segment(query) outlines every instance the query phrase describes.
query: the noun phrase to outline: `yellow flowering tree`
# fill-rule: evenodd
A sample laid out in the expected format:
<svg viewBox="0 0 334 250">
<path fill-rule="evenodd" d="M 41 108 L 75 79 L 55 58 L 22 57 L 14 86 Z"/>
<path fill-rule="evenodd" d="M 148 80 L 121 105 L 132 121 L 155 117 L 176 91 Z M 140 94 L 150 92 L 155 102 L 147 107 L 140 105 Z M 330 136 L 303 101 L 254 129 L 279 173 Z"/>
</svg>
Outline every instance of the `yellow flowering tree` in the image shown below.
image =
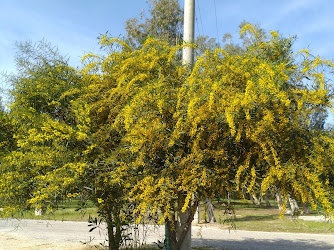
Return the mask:
<svg viewBox="0 0 334 250">
<path fill-rule="evenodd" d="M 10 114 L 0 113 L 1 124 L 2 128 L 9 128 L 18 127 L 14 132 L 1 131 L 1 148 L 8 148 L 8 141 L 12 140 L 18 147 L 7 149 L 8 153 L 1 158 L 0 167 L 0 198 L 1 216 L 7 217 L 36 208 L 51 212 L 57 209 L 58 204 L 66 199 L 80 196 L 83 200 L 91 200 L 97 207 L 99 215 L 107 224 L 109 249 L 118 249 L 123 240 L 123 227 L 127 225 L 132 218 L 131 208 L 127 199 L 121 171 L 114 167 L 115 162 L 109 153 L 112 147 L 118 146 L 116 134 L 108 145 L 109 151 L 103 154 L 104 144 L 97 140 L 101 128 L 96 128 L 97 122 L 92 122 L 89 101 L 86 96 L 90 82 L 99 78 L 91 74 L 87 75 L 80 71 L 69 66 L 67 60 L 58 54 L 56 50 L 44 41 L 34 45 L 30 43 L 18 44 L 19 52 L 17 56 L 18 74 L 10 76 L 9 80 L 13 86 L 12 96 L 14 100 L 10 107 Z"/>
<path fill-rule="evenodd" d="M 83 84 L 82 78 L 75 69 L 69 66 L 67 61 L 49 44 L 43 41 L 36 44 L 26 43 L 17 44 L 18 52 L 16 59 L 18 74 L 7 76 L 13 87 L 11 94 L 14 101 L 10 106 L 10 113 L 6 114 L 10 121 L 10 125 L 2 124 L 12 128 L 11 138 L 12 144 L 16 146 L 10 148 L 8 153 L 0 162 L 0 170 L 1 174 L 0 183 L 1 189 L 0 194 L 1 206 L 3 210 L 2 215 L 7 216 L 31 207 L 47 207 L 51 210 L 55 208 L 56 204 L 62 197 L 63 188 L 72 182 L 70 174 L 63 172 L 67 169 L 74 176 L 76 167 L 80 167 L 80 163 L 75 162 L 79 153 L 85 146 L 80 138 L 82 127 L 75 114 L 75 110 L 70 103 L 78 97 Z"/>
<path fill-rule="evenodd" d="M 327 77 L 333 68 L 333 62 L 310 56 L 307 50 L 295 53 L 291 50 L 292 40 L 281 38 L 276 32 L 272 32 L 268 40 L 262 39 L 256 28 L 246 24 L 240 32 L 252 38 L 243 52 L 230 54 L 223 49 L 205 52 L 197 61 L 193 69 L 185 67 L 180 62 L 180 47 L 149 38 L 138 49 L 134 49 L 123 41 L 102 36 L 101 43 L 107 53 L 100 55 L 87 54 L 83 59 L 85 67 L 80 72 L 57 60 L 44 60 L 42 56 L 34 65 L 28 59 L 21 76 L 14 78 L 14 102 L 12 106 L 12 118 L 20 125 L 25 124 L 16 132 L 17 148 L 1 162 L 0 195 L 1 205 L 7 215 L 25 208 L 46 206 L 50 211 L 61 198 L 84 195 L 95 202 L 108 227 L 109 249 L 118 249 L 122 240 L 121 231 L 131 204 L 138 223 L 148 213 L 160 217 L 160 223 L 166 222 L 171 249 L 178 249 L 182 246 L 200 199 L 244 189 L 250 194 L 263 193 L 270 189 L 279 189 L 286 202 L 289 197 L 305 202 L 310 202 L 313 208 L 320 204 L 326 213 L 333 214 L 331 205 L 332 189 L 330 182 L 334 152 L 332 137 L 320 130 L 311 130 L 308 125 L 313 113 L 331 107 L 331 85 Z M 183 225 L 178 225 L 177 216 L 183 216 Z"/>
<path fill-rule="evenodd" d="M 329 186 L 321 179 L 332 171 L 331 162 L 327 160 L 314 162 L 313 157 L 317 158 L 317 146 L 323 150 L 328 147 L 318 142 L 319 138 L 307 125 L 313 113 L 331 106 L 331 85 L 325 77 L 332 70 L 333 62 L 311 57 L 306 50 L 293 55 L 291 48 L 291 40 L 280 38 L 276 32 L 271 32 L 271 39 L 250 44 L 243 55 L 230 55 L 223 50 L 218 49 L 198 59 L 191 76 L 187 79 L 188 84 L 184 86 L 181 109 L 178 120 L 181 132 L 185 130 L 193 139 L 192 154 L 199 159 L 197 164 L 212 168 L 204 168 L 206 176 L 211 176 L 208 180 L 217 182 L 220 188 L 233 191 L 246 188 L 249 193 L 264 193 L 270 188 L 279 189 L 285 198 L 291 196 L 303 202 L 310 202 L 315 208 L 316 200 L 320 200 L 326 211 L 331 214 Z M 241 32 L 247 32 L 256 38 L 259 34 L 251 25 L 245 25 Z M 175 138 L 179 139 L 179 132 L 175 130 Z M 331 150 L 325 153 L 332 154 Z"/>
<path fill-rule="evenodd" d="M 162 212 L 161 222 L 167 223 L 171 247 L 176 250 L 181 246 L 192 219 L 199 200 L 204 197 L 212 197 L 220 193 L 245 190 L 251 194 L 256 192 L 264 193 L 269 189 L 279 189 L 284 198 L 292 197 L 303 202 L 311 202 L 313 209 L 320 203 L 326 213 L 334 213 L 330 204 L 332 191 L 327 179 L 332 171 L 332 140 L 324 134 L 316 137 L 307 125 L 313 113 L 331 106 L 331 86 L 326 77 L 334 67 L 331 61 L 311 57 L 307 51 L 293 53 L 291 49 L 292 40 L 282 38 L 274 31 L 268 40 L 260 39 L 256 29 L 249 25 L 244 25 L 241 32 L 255 37 L 243 53 L 230 55 L 223 48 L 207 52 L 198 58 L 192 73 L 179 63 L 179 47 L 170 46 L 165 42 L 149 39 L 137 50 L 133 50 L 125 43 L 118 41 L 120 47 L 104 57 L 87 55 L 86 75 L 92 74 L 89 99 L 94 100 L 91 104 L 91 111 L 96 121 L 101 145 L 105 145 L 106 152 L 111 151 L 112 139 L 117 134 L 121 149 L 114 158 L 121 172 L 131 177 L 131 198 L 139 204 L 135 210 L 142 216 L 147 212 Z M 188 207 L 190 211 L 183 232 L 178 231 L 176 215 L 185 212 Z M 109 47 L 118 42 L 103 36 L 102 43 Z"/>
</svg>

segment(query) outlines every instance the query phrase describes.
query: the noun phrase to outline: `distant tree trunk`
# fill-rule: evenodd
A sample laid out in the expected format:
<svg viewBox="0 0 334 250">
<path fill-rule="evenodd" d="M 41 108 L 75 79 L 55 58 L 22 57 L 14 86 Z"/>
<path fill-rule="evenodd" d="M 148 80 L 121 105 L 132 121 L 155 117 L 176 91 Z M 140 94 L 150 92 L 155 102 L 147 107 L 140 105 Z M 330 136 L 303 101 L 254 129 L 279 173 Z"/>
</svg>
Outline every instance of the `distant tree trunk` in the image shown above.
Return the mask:
<svg viewBox="0 0 334 250">
<path fill-rule="evenodd" d="M 230 191 L 229 193 L 228 191 L 228 207 L 230 207 L 231 203 Z"/>
<path fill-rule="evenodd" d="M 255 201 L 252 195 L 250 195 L 250 198 L 253 205 L 255 205 Z"/>
<path fill-rule="evenodd" d="M 267 193 L 263 196 L 263 197 L 265 201 L 266 205 L 266 207 L 271 207 L 271 205 L 269 201 L 269 199 Z"/>
<path fill-rule="evenodd" d="M 302 214 L 305 215 L 310 213 L 309 210 L 309 209 L 306 203 L 301 204 L 303 205 L 303 209 Z"/>
<path fill-rule="evenodd" d="M 252 197 L 256 204 L 257 205 L 261 205 L 261 201 L 262 203 L 261 199 L 262 200 L 261 197 L 261 195 L 258 199 L 255 195 L 256 194 L 251 194 Z"/>
<path fill-rule="evenodd" d="M 300 209 L 297 203 L 297 201 L 289 196 L 289 201 L 291 209 L 292 215 L 293 216 L 298 216 L 300 213 Z"/>
<path fill-rule="evenodd" d="M 244 200 L 248 199 L 246 197 L 245 188 L 242 188 L 242 195 Z"/>
<path fill-rule="evenodd" d="M 213 212 L 213 206 L 209 199 L 207 198 L 206 197 L 205 208 L 206 212 L 208 216 L 208 222 L 211 223 L 216 222 L 216 219 Z M 206 221 L 206 218 L 205 219 Z"/>
<path fill-rule="evenodd" d="M 277 190 L 276 193 L 276 199 L 280 214 L 281 213 L 282 213 L 284 209 L 283 208 L 283 200 L 279 190 Z"/>
</svg>

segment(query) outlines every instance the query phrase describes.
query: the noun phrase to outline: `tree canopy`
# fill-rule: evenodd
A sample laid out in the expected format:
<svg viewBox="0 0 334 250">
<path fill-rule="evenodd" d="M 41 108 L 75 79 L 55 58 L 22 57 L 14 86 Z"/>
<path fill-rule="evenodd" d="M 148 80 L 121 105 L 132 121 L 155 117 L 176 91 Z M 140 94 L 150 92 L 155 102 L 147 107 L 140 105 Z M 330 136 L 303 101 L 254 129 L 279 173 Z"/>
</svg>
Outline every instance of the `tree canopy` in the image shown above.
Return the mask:
<svg viewBox="0 0 334 250">
<path fill-rule="evenodd" d="M 333 212 L 330 205 L 331 191 L 328 179 L 333 170 L 329 151 L 331 139 L 324 134 L 320 137 L 314 137 L 314 131 L 304 125 L 310 123 L 312 114 L 321 107 L 331 107 L 331 86 L 325 77 L 326 70 L 331 71 L 333 66 L 332 62 L 318 58 L 311 58 L 307 50 L 295 53 L 291 50 L 292 40 L 281 38 L 276 32 L 272 32 L 269 40 L 256 39 L 259 35 L 258 30 L 249 24 L 242 27 L 241 33 L 256 37 L 243 54 L 229 54 L 223 49 L 208 51 L 198 59 L 192 72 L 187 71 L 177 59 L 177 47 L 170 46 L 165 42 L 149 39 L 137 50 L 131 50 L 130 46 L 122 42 L 122 49 L 113 52 L 107 57 L 87 56 L 93 62 L 87 67 L 87 72 L 95 71 L 102 80 L 96 81 L 91 87 L 91 93 L 96 99 L 96 104 L 92 103 L 95 119 L 100 121 L 102 145 L 108 145 L 103 141 L 113 142 L 113 135 L 123 148 L 116 155 L 124 172 L 136 177 L 129 196 L 139 204 L 136 210 L 143 215 L 149 211 L 163 211 L 163 217 L 161 221 L 165 220 L 173 226 L 176 213 L 191 206 L 189 226 L 199 199 L 206 197 L 212 197 L 220 193 L 236 191 L 246 188 L 249 193 L 264 193 L 269 189 L 278 189 L 286 199 L 291 196 L 303 202 L 310 202 L 314 208 L 320 203 L 329 214 Z M 113 45 L 117 40 L 105 37 L 102 42 L 108 46 Z M 176 247 L 183 243 L 181 237 L 175 241 Z M 120 158 L 122 154 L 132 156 Z M 173 237 L 172 229 L 169 234 Z M 328 155 L 322 154 L 325 150 Z"/>
</svg>

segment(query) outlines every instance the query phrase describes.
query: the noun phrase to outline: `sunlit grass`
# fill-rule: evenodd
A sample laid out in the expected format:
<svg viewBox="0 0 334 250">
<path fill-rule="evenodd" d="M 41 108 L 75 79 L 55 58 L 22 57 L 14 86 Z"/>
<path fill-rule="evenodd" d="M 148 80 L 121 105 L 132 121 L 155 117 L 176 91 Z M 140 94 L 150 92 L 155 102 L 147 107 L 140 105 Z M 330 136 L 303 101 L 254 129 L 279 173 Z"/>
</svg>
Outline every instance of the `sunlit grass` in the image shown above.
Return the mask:
<svg viewBox="0 0 334 250">
<path fill-rule="evenodd" d="M 34 219 L 47 220 L 70 221 L 88 221 L 89 216 L 94 217 L 98 216 L 96 207 L 90 202 L 87 202 L 83 207 L 81 201 L 77 199 L 71 199 L 73 200 L 68 200 L 58 205 L 58 208 L 53 211 L 55 212 L 50 212 L 48 211 L 42 215 L 39 216 L 35 215 L 35 211 L 33 210 L 26 211 L 20 214 L 15 216 L 16 218 L 25 219 Z"/>
<path fill-rule="evenodd" d="M 330 234 L 334 233 L 334 223 L 327 222 L 323 221 L 319 222 L 315 221 L 306 221 L 286 215 L 282 218 L 279 217 L 279 212 L 275 201 L 270 201 L 272 206 L 268 208 L 264 205 L 255 205 L 246 200 L 232 200 L 232 205 L 235 212 L 235 217 L 225 212 L 226 206 L 226 202 L 220 201 L 213 201 L 214 212 L 217 222 L 221 227 L 240 230 L 258 231 L 277 232 L 312 233 L 319 233 Z M 25 219 L 57 220 L 62 221 L 88 221 L 89 216 L 94 217 L 98 216 L 96 207 L 92 203 L 88 202 L 84 209 L 77 210 L 80 208 L 80 200 L 74 199 L 71 201 L 67 201 L 59 205 L 58 209 L 52 213 L 48 212 L 41 216 L 36 216 L 33 210 L 23 213 L 17 217 Z M 201 223 L 205 223 L 204 216 L 204 205 L 202 204 L 200 208 L 200 215 Z M 313 215 L 318 214 L 313 211 Z"/>
<path fill-rule="evenodd" d="M 280 218 L 278 209 L 275 201 L 270 201 L 272 206 L 267 208 L 265 205 L 258 205 L 252 204 L 250 201 L 234 200 L 231 203 L 235 211 L 235 215 L 227 214 L 225 213 L 226 205 L 224 202 L 214 202 L 214 213 L 218 223 L 225 227 L 240 230 L 256 231 L 279 232 L 308 233 L 319 233 L 330 234 L 334 233 L 334 223 L 323 221 L 306 221 L 286 214 L 283 218 Z M 317 211 L 313 211 L 310 215 L 317 215 Z M 202 217 L 204 210 L 202 207 Z"/>
</svg>

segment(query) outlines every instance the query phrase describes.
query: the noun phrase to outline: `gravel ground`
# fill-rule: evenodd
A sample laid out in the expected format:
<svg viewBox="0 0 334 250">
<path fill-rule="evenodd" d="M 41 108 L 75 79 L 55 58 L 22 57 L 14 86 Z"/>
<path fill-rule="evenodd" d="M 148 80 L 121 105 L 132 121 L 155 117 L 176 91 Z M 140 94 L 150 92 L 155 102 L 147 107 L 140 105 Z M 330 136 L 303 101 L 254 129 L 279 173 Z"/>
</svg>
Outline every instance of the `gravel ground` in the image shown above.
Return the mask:
<svg viewBox="0 0 334 250">
<path fill-rule="evenodd" d="M 84 242 L 94 238 L 91 244 L 98 244 L 104 242 L 105 235 L 98 230 L 92 232 L 88 232 L 90 228 L 86 222 L 69 222 L 51 221 L 29 220 L 0 220 L 0 249 L 9 250 L 29 249 L 33 250 L 38 249 L 66 249 L 81 250 L 85 248 Z M 267 249 L 273 250 L 278 249 L 314 249 L 325 250 L 334 249 L 334 234 L 316 234 L 260 232 L 222 229 L 214 225 L 206 225 L 202 226 L 192 226 L 192 246 L 208 247 L 218 249 L 252 249 L 256 250 Z M 148 234 L 145 241 L 149 244 L 157 241 L 163 239 L 164 227 L 158 228 L 149 228 Z"/>
</svg>

